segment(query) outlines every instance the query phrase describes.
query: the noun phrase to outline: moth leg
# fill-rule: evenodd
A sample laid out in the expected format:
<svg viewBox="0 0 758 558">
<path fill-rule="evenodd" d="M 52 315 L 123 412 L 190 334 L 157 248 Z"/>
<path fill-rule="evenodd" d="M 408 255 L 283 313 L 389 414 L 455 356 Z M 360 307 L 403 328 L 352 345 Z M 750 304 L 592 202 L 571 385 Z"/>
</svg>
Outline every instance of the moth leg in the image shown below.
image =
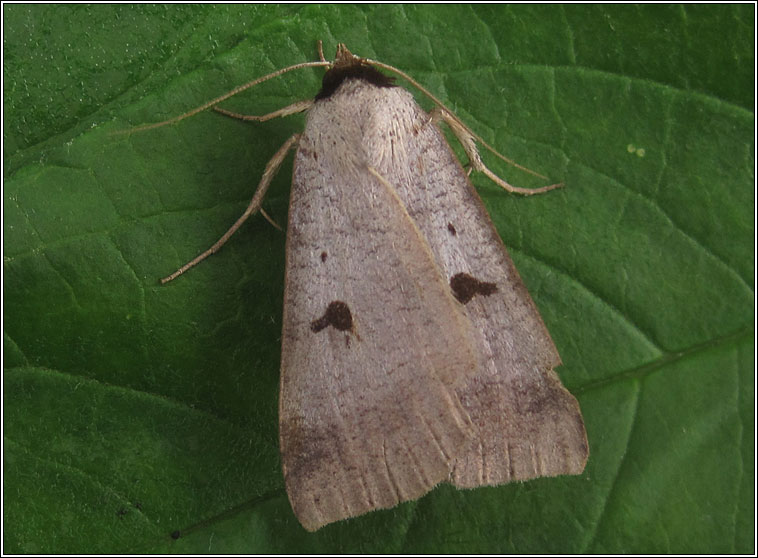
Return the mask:
<svg viewBox="0 0 758 558">
<path fill-rule="evenodd" d="M 283 232 L 283 228 L 271 218 L 263 208 L 260 208 L 259 210 L 261 214 L 272 226 L 278 230 Z"/>
<path fill-rule="evenodd" d="M 286 116 L 306 111 L 312 106 L 313 100 L 309 99 L 307 100 L 299 101 L 276 111 L 261 116 L 253 115 L 246 115 L 229 111 L 220 107 L 213 107 L 215 111 L 230 117 L 246 121 L 250 121 L 263 122 L 274 118 Z"/>
<path fill-rule="evenodd" d="M 483 162 L 476 145 L 477 138 L 458 120 L 445 110 L 439 107 L 435 107 L 430 113 L 430 121 L 435 124 L 442 120 L 449 126 L 466 152 L 473 170 L 482 172 L 495 183 L 509 192 L 525 195 L 530 195 L 543 193 L 564 186 L 560 183 L 532 189 L 516 187 L 510 184 L 492 172 Z"/>
<path fill-rule="evenodd" d="M 124 130 L 112 132 L 112 135 L 120 135 L 133 133 L 157 128 L 181 121 L 209 108 L 213 107 L 219 103 L 249 88 L 288 72 L 301 68 L 330 66 L 330 63 L 323 60 L 316 62 L 309 62 L 297 64 L 284 68 L 241 85 L 222 95 L 178 116 L 160 122 L 138 126 Z"/>
<path fill-rule="evenodd" d="M 215 244 L 192 260 L 181 267 L 170 275 L 160 280 L 162 285 L 174 279 L 196 265 L 209 256 L 218 251 L 249 217 L 260 209 L 263 198 L 272 180 L 282 163 L 291 148 L 297 144 L 300 138 L 300 134 L 294 134 L 283 144 L 267 164 L 258 186 L 248 206 L 242 215 Z"/>
<path fill-rule="evenodd" d="M 282 117 L 308 110 L 312 105 L 314 101 L 308 100 L 300 101 L 278 110 L 261 116 L 253 115 L 246 115 L 229 111 L 220 107 L 213 107 L 215 111 L 230 117 L 246 121 L 253 121 L 262 122 L 279 117 Z M 273 226 L 278 230 L 283 231 L 282 227 L 278 225 L 261 207 L 260 211 L 263 217 Z"/>
</svg>

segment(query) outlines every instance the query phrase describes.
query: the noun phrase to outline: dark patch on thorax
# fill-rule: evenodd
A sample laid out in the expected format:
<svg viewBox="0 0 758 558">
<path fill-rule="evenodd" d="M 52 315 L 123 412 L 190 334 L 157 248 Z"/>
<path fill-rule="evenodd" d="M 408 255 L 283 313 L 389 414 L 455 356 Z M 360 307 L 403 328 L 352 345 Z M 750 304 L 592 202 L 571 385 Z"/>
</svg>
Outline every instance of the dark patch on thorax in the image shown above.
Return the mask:
<svg viewBox="0 0 758 558">
<path fill-rule="evenodd" d="M 357 62 L 353 64 L 343 65 L 337 65 L 326 72 L 322 81 L 322 87 L 315 99 L 316 101 L 330 97 L 346 79 L 361 79 L 373 85 L 380 87 L 395 87 L 394 78 L 384 75 L 373 67 L 368 64 Z"/>
</svg>

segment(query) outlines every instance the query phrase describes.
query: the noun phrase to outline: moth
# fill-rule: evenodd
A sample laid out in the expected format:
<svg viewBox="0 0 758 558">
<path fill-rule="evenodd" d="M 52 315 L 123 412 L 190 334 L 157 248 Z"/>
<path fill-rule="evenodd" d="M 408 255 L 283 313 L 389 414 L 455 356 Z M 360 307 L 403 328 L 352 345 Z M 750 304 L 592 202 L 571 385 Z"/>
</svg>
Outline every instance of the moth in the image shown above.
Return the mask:
<svg viewBox="0 0 758 558">
<path fill-rule="evenodd" d="M 341 43 L 333 63 L 325 60 L 319 44 L 320 61 L 298 64 L 259 78 L 172 120 L 136 128 L 146 129 L 178 121 L 206 109 L 247 88 L 291 70 L 314 66 L 327 67 L 320 92 L 313 98 L 262 116 L 247 116 L 215 108 L 229 116 L 258 122 L 307 110 L 305 131 L 290 137 L 269 162 L 247 210 L 217 243 L 162 281 L 168 282 L 219 249 L 247 218 L 260 210 L 267 187 L 290 149 L 295 150 L 287 235 L 279 413 L 280 451 L 286 489 L 295 515 L 307 530 L 421 497 L 442 481 L 464 488 L 582 472 L 588 457 L 588 443 L 579 405 L 553 371 L 562 362 L 539 314 L 471 182 L 436 124 L 446 122 L 463 145 L 472 170 L 481 171 L 508 191 L 524 194 L 541 193 L 559 185 L 530 190 L 513 187 L 492 173 L 480 159 L 477 143 L 495 152 L 432 95 L 402 71 L 377 61 L 355 56 Z M 378 69 L 390 70 L 428 94 L 437 107 L 427 114 L 410 94 Z"/>
</svg>

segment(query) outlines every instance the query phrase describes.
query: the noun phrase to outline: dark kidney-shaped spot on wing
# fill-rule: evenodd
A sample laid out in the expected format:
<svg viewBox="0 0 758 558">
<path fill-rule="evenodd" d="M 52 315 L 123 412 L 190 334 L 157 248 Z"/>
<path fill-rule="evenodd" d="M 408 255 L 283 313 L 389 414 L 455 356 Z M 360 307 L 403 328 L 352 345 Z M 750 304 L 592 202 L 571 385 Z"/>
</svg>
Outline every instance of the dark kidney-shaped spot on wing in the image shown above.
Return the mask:
<svg viewBox="0 0 758 558">
<path fill-rule="evenodd" d="M 329 326 L 333 326 L 340 331 L 349 331 L 352 327 L 352 315 L 348 306 L 345 302 L 339 301 L 333 301 L 328 306 L 323 316 L 311 322 L 311 330 L 316 333 L 324 329 Z"/>
<path fill-rule="evenodd" d="M 488 296 L 498 291 L 496 283 L 486 282 L 482 281 L 466 273 L 459 273 L 450 278 L 450 285 L 456 299 L 463 304 L 467 304 L 474 296 L 479 295 Z"/>
</svg>

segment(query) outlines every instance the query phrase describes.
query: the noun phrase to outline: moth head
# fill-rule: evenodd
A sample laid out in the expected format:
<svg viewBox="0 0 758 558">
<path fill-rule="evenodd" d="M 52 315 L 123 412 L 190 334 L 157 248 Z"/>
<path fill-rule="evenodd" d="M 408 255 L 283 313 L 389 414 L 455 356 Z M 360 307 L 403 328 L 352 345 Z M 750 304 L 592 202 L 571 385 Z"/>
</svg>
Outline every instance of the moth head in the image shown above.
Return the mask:
<svg viewBox="0 0 758 558">
<path fill-rule="evenodd" d="M 345 44 L 339 42 L 337 49 L 334 62 L 330 68 L 336 68 L 358 64 L 360 65 L 361 59 L 352 54 L 348 49 Z"/>
<path fill-rule="evenodd" d="M 360 79 L 372 85 L 380 87 L 394 87 L 394 78 L 383 74 L 373 67 L 371 63 L 365 59 L 353 55 L 344 44 L 340 43 L 337 48 L 335 59 L 323 77 L 321 89 L 315 98 L 316 101 L 329 98 L 346 79 Z"/>
</svg>

